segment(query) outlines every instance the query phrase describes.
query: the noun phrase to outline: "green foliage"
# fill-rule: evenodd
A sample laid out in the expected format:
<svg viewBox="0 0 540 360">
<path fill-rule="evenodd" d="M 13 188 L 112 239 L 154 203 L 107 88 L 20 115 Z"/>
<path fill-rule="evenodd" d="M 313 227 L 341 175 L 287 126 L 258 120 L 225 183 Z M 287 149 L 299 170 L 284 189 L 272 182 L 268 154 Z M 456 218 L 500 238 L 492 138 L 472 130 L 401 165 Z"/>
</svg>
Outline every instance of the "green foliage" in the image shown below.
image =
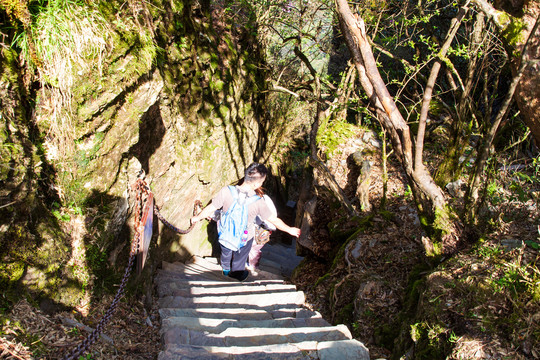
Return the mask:
<svg viewBox="0 0 540 360">
<path fill-rule="evenodd" d="M 334 320 L 334 324 L 353 324 L 354 327 L 355 322 L 353 321 L 354 317 L 354 303 L 352 302 L 348 304 L 347 304 L 339 309 Z"/>
<path fill-rule="evenodd" d="M 499 186 L 496 181 L 491 181 L 488 185 L 486 189 L 488 198 L 491 202 L 492 204 L 496 205 L 501 203 L 505 200 L 504 199 L 501 194 L 501 190 Z"/>
<path fill-rule="evenodd" d="M 513 200 L 516 199 L 522 202 L 526 202 L 528 200 L 529 196 L 519 182 L 515 181 L 513 181 L 510 185 L 510 187 L 509 187 L 512 192 L 512 197 L 509 199 Z M 516 196 L 514 199 L 514 195 Z"/>
<path fill-rule="evenodd" d="M 479 243 L 476 247 L 475 251 L 478 256 L 482 258 L 487 260 L 495 258 L 501 255 L 502 253 L 502 249 L 498 246 L 483 245 L 482 243 Z"/>
<path fill-rule="evenodd" d="M 470 50 L 467 44 L 460 44 L 455 47 L 450 47 L 448 50 L 448 55 L 450 56 L 452 55 L 456 57 L 460 57 L 466 60 L 468 60 L 471 54 L 470 55 Z"/>
<path fill-rule="evenodd" d="M 87 167 L 91 161 L 95 159 L 98 152 L 99 152 L 100 148 L 105 136 L 104 132 L 97 132 L 92 138 L 91 140 L 84 142 L 80 141 L 76 141 L 75 144 L 77 144 L 79 149 L 75 157 L 75 161 L 77 165 L 83 168 Z"/>
<path fill-rule="evenodd" d="M 53 214 L 58 220 L 66 222 L 70 220 L 72 218 L 67 214 L 63 214 L 58 210 L 53 210 L 52 212 Z"/>
<path fill-rule="evenodd" d="M 339 145 L 344 142 L 348 139 L 355 135 L 358 129 L 356 126 L 343 121 L 330 121 L 325 129 L 320 129 L 318 134 L 317 141 L 320 147 L 324 149 L 329 158 L 331 158 L 334 152 Z"/>
<path fill-rule="evenodd" d="M 420 322 L 412 325 L 411 326 L 410 334 L 412 339 L 415 343 L 415 353 L 417 358 L 422 359 L 442 359 L 447 356 L 451 347 L 447 340 L 448 329 L 445 325 L 441 323 Z"/>
<path fill-rule="evenodd" d="M 500 205 L 509 202 L 519 202 L 524 203 L 534 198 L 534 192 L 539 179 L 538 164 L 538 159 L 534 157 L 532 167 L 526 171 L 518 171 L 512 172 L 508 171 L 502 174 L 497 178 L 490 181 L 486 187 L 486 199 L 493 205 Z"/>
<path fill-rule="evenodd" d="M 515 174 L 519 179 L 520 180 L 526 183 L 531 184 L 535 184 L 540 183 L 540 155 L 537 156 L 533 158 L 532 159 L 532 170 L 530 174 L 524 172 L 518 171 Z"/>
<path fill-rule="evenodd" d="M 508 25 L 503 32 L 503 35 L 506 39 L 509 45 L 514 48 L 518 45 L 517 44 L 523 41 L 525 36 L 524 31 L 528 27 L 524 20 L 519 18 L 511 17 L 510 21 Z"/>
<path fill-rule="evenodd" d="M 524 282 L 524 274 L 528 275 L 525 269 L 515 266 L 515 264 L 505 264 L 505 269 L 502 275 L 498 278 L 493 281 L 493 287 L 496 292 L 501 292 L 506 289 L 515 295 L 519 292 L 524 292 L 527 288 L 526 284 Z"/>
<path fill-rule="evenodd" d="M 410 185 L 407 184 L 404 194 L 404 197 L 409 200 L 413 199 L 412 198 L 412 190 L 410 186 Z"/>
<path fill-rule="evenodd" d="M 26 347 L 32 349 L 33 358 L 46 358 L 42 356 L 47 353 L 47 348 L 45 344 L 41 341 L 42 339 L 37 336 L 30 333 L 27 328 L 28 325 L 20 322 L 12 320 L 7 317 L 2 316 L 0 319 L 0 335 L 9 335 L 9 337 L 14 338 L 16 342 L 21 344 Z"/>
<path fill-rule="evenodd" d="M 536 241 L 531 240 L 527 240 L 526 239 L 525 244 L 533 249 L 538 250 L 540 249 L 540 243 Z"/>
<path fill-rule="evenodd" d="M 31 25 L 32 37 L 34 39 L 37 55 L 43 66 L 41 75 L 45 77 L 43 80 L 55 86 L 62 86 L 64 81 L 62 72 L 74 70 L 74 63 L 82 64 L 88 58 L 93 58 L 100 55 L 104 50 L 103 36 L 107 36 L 108 32 L 105 20 L 96 8 L 90 7 L 82 0 L 50 0 L 31 7 L 34 20 Z M 30 56 L 30 44 L 29 35 L 25 30 L 18 35 L 15 40 L 15 45 L 21 49 L 24 58 L 32 65 L 37 65 Z"/>
</svg>

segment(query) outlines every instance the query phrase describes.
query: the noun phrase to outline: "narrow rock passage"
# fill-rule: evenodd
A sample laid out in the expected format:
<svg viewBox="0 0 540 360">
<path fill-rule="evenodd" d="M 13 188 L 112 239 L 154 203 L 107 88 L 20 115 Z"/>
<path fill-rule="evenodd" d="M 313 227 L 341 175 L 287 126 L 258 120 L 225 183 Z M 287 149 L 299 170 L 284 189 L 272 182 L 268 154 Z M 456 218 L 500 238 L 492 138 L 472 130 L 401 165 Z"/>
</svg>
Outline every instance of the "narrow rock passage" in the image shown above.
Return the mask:
<svg viewBox="0 0 540 360">
<path fill-rule="evenodd" d="M 157 360 L 184 359 L 321 359 L 327 360 L 344 359 L 370 360 L 368 351 L 362 343 L 353 339 L 346 325 L 332 326 L 317 313 L 304 307 L 304 293 L 296 290 L 294 285 L 284 283 L 283 276 L 288 276 L 301 259 L 294 254 L 294 249 L 280 245 L 267 245 L 263 250 L 260 273 L 255 277 L 251 275 L 245 282 L 239 282 L 223 275 L 215 258 L 194 257 L 187 263 L 164 263 L 156 278 L 159 300 L 163 348 Z"/>
</svg>

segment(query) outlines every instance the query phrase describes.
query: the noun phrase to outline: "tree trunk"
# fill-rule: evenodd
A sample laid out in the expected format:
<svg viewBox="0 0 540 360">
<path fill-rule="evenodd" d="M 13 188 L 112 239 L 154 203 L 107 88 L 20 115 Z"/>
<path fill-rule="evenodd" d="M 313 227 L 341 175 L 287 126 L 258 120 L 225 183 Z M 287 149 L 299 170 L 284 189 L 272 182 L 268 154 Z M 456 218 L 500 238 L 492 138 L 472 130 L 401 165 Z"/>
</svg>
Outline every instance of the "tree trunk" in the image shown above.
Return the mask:
<svg viewBox="0 0 540 360">
<path fill-rule="evenodd" d="M 478 152 L 478 156 L 476 160 L 475 171 L 472 175 L 468 190 L 466 196 L 466 206 L 467 222 L 474 224 L 476 221 L 476 215 L 480 206 L 480 199 L 479 194 L 481 187 L 481 179 L 485 169 L 489 155 L 489 151 L 495 138 L 498 129 L 501 122 L 506 116 L 515 92 L 526 68 L 528 67 L 529 63 L 526 56 L 528 47 L 534 40 L 530 35 L 523 47 L 522 55 L 518 62 L 517 74 L 514 77 L 510 85 L 508 92 L 494 121 L 481 147 Z M 535 32 L 539 26 L 539 16 L 534 23 L 532 32 Z"/>
<path fill-rule="evenodd" d="M 457 105 L 455 114 L 452 114 L 451 125 L 451 136 L 443 161 L 439 166 L 435 175 L 435 180 L 438 185 L 443 187 L 447 184 L 458 179 L 467 161 L 460 162 L 460 159 L 465 152 L 469 143 L 472 130 L 474 124 L 478 124 L 478 121 L 473 110 L 471 93 L 473 92 L 478 78 L 482 76 L 484 77 L 485 102 L 484 107 L 491 110 L 491 104 L 487 97 L 488 72 L 492 73 L 491 69 L 486 69 L 478 57 L 471 57 L 468 64 L 467 75 L 462 88 L 459 91 L 457 85 L 453 85 L 453 89 L 459 97 L 459 101 Z M 476 18 L 469 42 L 472 44 L 471 53 L 476 53 L 486 46 L 485 33 L 485 16 L 481 11 L 476 16 Z M 487 110 L 485 119 L 490 119 L 491 111 Z M 453 81 L 452 74 L 448 75 L 449 83 Z"/>
<path fill-rule="evenodd" d="M 455 221 L 449 208 L 444 194 L 441 188 L 437 186 L 422 162 L 414 163 L 415 156 L 409 127 L 398 110 L 380 75 L 366 35 L 364 21 L 359 17 L 353 15 L 346 0 L 336 0 L 337 12 L 341 28 L 359 75 L 361 84 L 377 111 L 382 125 L 388 132 L 393 145 L 405 171 L 414 196 L 422 223 L 434 244 L 432 251 L 427 251 L 429 256 L 436 256 L 453 252 L 461 232 L 459 224 Z"/>
<path fill-rule="evenodd" d="M 310 156 L 309 163 L 313 168 L 318 170 L 320 175 L 324 178 L 327 186 L 345 207 L 350 216 L 358 215 L 351 203 L 331 173 L 326 166 L 320 159 L 318 155 L 318 149 L 316 140 L 320 124 L 327 118 L 328 114 L 324 111 L 322 106 L 323 102 L 321 94 L 321 85 L 319 76 L 305 55 L 301 52 L 299 48 L 295 47 L 294 52 L 304 64 L 309 68 L 310 72 L 314 78 L 315 87 L 314 94 L 316 101 L 316 112 L 310 133 Z"/>
<path fill-rule="evenodd" d="M 524 15 L 521 19 L 526 26 L 517 35 L 514 30 L 518 28 L 515 19 L 503 11 L 496 10 L 487 0 L 472 0 L 479 10 L 485 13 L 499 29 L 502 38 L 514 56 L 511 67 L 514 75 L 516 77 L 520 65 L 517 58 L 520 57 L 522 52 L 526 59 L 535 60 L 530 62 L 523 71 L 522 77 L 516 89 L 515 98 L 525 123 L 529 127 L 534 138 L 537 146 L 540 146 L 540 61 L 540 46 L 538 46 L 540 39 L 540 30 L 532 31 L 536 18 L 540 15 L 540 3 L 537 1 L 530 1 L 527 7 Z M 534 46 L 529 46 L 525 53 L 523 49 L 525 42 L 528 37 Z"/>
</svg>

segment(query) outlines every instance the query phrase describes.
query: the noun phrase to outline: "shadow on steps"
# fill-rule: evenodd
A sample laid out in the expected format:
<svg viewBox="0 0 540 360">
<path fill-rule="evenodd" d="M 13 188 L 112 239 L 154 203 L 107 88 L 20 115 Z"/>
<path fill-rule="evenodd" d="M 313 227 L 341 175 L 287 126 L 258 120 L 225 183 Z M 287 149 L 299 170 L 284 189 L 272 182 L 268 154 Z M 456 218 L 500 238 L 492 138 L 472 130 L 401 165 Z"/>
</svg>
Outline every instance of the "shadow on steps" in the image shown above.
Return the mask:
<svg viewBox="0 0 540 360">
<path fill-rule="evenodd" d="M 240 282 L 224 276 L 215 258 L 194 257 L 189 263 L 164 263 L 155 280 L 159 297 L 163 350 L 157 360 L 184 359 L 295 359 L 350 359 L 369 360 L 369 352 L 361 342 L 353 339 L 349 330 L 345 325 L 332 326 L 317 312 L 307 309 L 304 305 L 305 298 L 303 292 L 297 291 L 295 286 L 284 282 L 283 273 L 294 268 L 289 261 L 279 260 L 288 265 L 270 272 L 261 271 L 260 275 Z M 284 260 L 286 255 L 279 254 Z"/>
</svg>

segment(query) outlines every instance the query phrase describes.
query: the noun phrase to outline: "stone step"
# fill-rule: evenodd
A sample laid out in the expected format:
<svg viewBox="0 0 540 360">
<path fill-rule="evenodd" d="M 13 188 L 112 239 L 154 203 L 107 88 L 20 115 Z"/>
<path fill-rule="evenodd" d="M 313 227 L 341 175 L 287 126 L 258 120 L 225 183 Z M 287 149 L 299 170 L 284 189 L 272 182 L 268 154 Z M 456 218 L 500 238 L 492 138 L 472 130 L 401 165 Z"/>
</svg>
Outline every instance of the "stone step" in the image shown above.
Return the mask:
<svg viewBox="0 0 540 360">
<path fill-rule="evenodd" d="M 261 268 L 267 268 L 269 272 L 278 271 L 276 272 L 280 274 L 282 269 L 282 264 L 271 259 L 263 257 L 260 258 L 259 264 Z"/>
<path fill-rule="evenodd" d="M 213 303 L 205 304 L 189 304 L 186 306 L 178 306 L 178 299 L 176 302 L 166 303 L 160 308 L 173 308 L 194 309 L 206 311 L 211 308 L 215 308 L 224 312 L 227 311 L 233 314 L 238 314 L 245 311 L 246 309 L 251 310 L 258 310 L 266 312 L 274 319 L 289 317 L 297 317 L 298 309 L 298 304 L 273 305 L 264 307 L 256 306 L 231 305 L 225 306 L 219 306 Z M 236 318 L 232 314 L 229 318 Z"/>
<path fill-rule="evenodd" d="M 258 274 L 256 275 L 250 274 L 250 279 L 253 279 L 253 281 L 262 280 L 278 280 L 278 279 L 283 281 L 283 276 L 279 273 L 278 269 L 270 268 L 266 268 L 264 267 L 257 270 Z"/>
<path fill-rule="evenodd" d="M 271 247 L 267 249 L 265 246 L 262 250 L 262 255 L 261 260 L 264 259 L 272 261 L 272 262 L 280 264 L 281 267 L 291 271 L 301 262 L 303 258 L 295 255 L 293 252 L 289 253 L 280 246 L 279 247 Z"/>
<path fill-rule="evenodd" d="M 264 246 L 261 251 L 262 251 L 263 256 L 270 256 L 274 255 L 278 257 L 283 258 L 289 259 L 289 261 L 301 261 L 302 257 L 297 256 L 295 252 L 296 250 L 294 249 L 285 247 L 281 245 L 270 245 L 272 244 Z"/>
<path fill-rule="evenodd" d="M 203 346 L 254 346 L 278 344 L 293 343 L 303 343 L 329 341 L 348 340 L 352 338 L 349 329 L 344 325 L 338 325 L 336 326 L 319 327 L 275 328 L 264 328 L 260 327 L 247 329 L 231 327 L 218 334 L 186 329 L 181 327 L 172 327 L 166 328 L 161 331 L 163 341 L 166 345 L 171 344 L 181 344 Z M 304 350 L 315 350 L 313 348 Z"/>
<path fill-rule="evenodd" d="M 287 258 L 291 260 L 291 261 L 295 261 L 300 262 L 303 258 L 303 257 L 296 255 L 296 245 L 294 244 L 290 246 L 286 246 L 279 244 L 269 244 L 262 249 L 263 254 L 268 253 L 273 253 Z"/>
<path fill-rule="evenodd" d="M 281 267 L 275 267 L 267 266 L 258 271 L 258 275 L 250 275 L 250 278 L 248 278 L 248 281 L 268 279 L 266 280 L 283 280 L 281 273 Z M 221 269 L 216 258 L 204 258 L 195 256 L 189 261 L 193 261 L 194 264 L 198 264 L 202 263 L 201 265 L 210 269 Z M 193 263 L 189 262 L 187 264 L 191 265 Z"/>
<path fill-rule="evenodd" d="M 264 247 L 259 276 L 250 275 L 244 283 L 224 276 L 217 259 L 195 256 L 185 263 L 172 263 L 164 262 L 155 279 L 159 296 L 162 340 L 165 346 L 157 360 L 188 359 L 207 360 L 227 359 L 256 360 L 260 359 L 327 360 L 341 359 L 354 360 L 369 360 L 369 353 L 362 343 L 352 339 L 349 329 L 345 325 L 331 326 L 319 313 L 303 307 L 305 299 L 304 293 L 296 290 L 296 286 L 285 283 L 281 275 L 288 276 L 303 258 L 295 255 L 295 248 L 269 244 Z"/>
<path fill-rule="evenodd" d="M 221 270 L 221 266 L 220 266 L 217 258 L 212 258 L 210 257 L 206 258 L 195 255 L 185 263 L 192 263 L 200 265 L 213 270 Z"/>
<path fill-rule="evenodd" d="M 370 360 L 369 352 L 362 342 L 353 339 L 351 340 L 346 340 L 330 342 L 321 342 L 317 344 L 317 355 L 320 360 L 332 360 L 336 359 L 359 360 Z"/>
<path fill-rule="evenodd" d="M 251 276 L 251 280 L 260 279 L 282 279 L 284 275 L 290 275 L 292 271 L 297 264 L 295 261 L 291 262 L 288 258 L 281 255 L 277 255 L 278 257 L 272 255 L 267 257 L 263 256 L 261 260 L 261 270 L 257 276 Z M 199 269 L 201 268 L 217 272 L 221 271 L 221 266 L 217 264 L 217 259 L 213 258 L 205 258 L 194 256 L 191 260 L 184 265 L 189 266 L 193 266 Z M 293 264 L 291 265 L 285 265 L 287 264 Z"/>
<path fill-rule="evenodd" d="M 162 278 L 170 278 L 183 279 L 191 281 L 207 281 L 214 282 L 218 281 L 227 282 L 239 282 L 236 280 L 225 276 L 221 273 L 216 272 L 214 273 L 209 273 L 197 272 L 186 270 L 173 269 L 169 268 L 168 270 L 159 269 L 156 277 L 156 281 L 162 281 Z"/>
<path fill-rule="evenodd" d="M 175 316 L 162 319 L 161 324 L 161 331 L 166 331 L 171 328 L 182 328 L 190 330 L 203 331 L 210 333 L 219 334 L 230 328 L 288 328 L 311 327 L 327 327 L 331 326 L 327 321 L 322 318 L 294 318 L 290 317 L 277 319 L 265 320 L 259 320 L 247 319 L 243 320 L 233 319 L 222 319 L 200 318 Z"/>
<path fill-rule="evenodd" d="M 169 283 L 173 282 L 181 284 L 185 284 L 186 287 L 195 286 L 209 286 L 218 287 L 226 285 L 227 286 L 232 286 L 261 285 L 277 284 L 276 285 L 284 284 L 284 281 L 282 277 L 275 279 L 260 279 L 257 277 L 250 275 L 247 280 L 240 282 L 237 280 L 224 276 L 220 279 L 213 279 L 192 277 L 190 273 L 188 277 L 181 272 L 179 273 L 175 271 L 167 271 L 159 269 L 155 278 L 155 283 Z"/>
<path fill-rule="evenodd" d="M 171 317 L 194 317 L 200 319 L 225 319 L 248 320 L 269 320 L 273 319 L 272 314 L 264 310 L 254 309 L 229 309 L 207 308 L 202 309 L 188 308 L 160 308 L 159 312 L 161 320 Z M 290 314 L 295 315 L 296 311 L 291 311 Z"/>
<path fill-rule="evenodd" d="M 179 274 L 192 275 L 199 276 L 203 277 L 207 279 L 220 280 L 227 280 L 228 278 L 224 276 L 221 269 L 209 269 L 195 263 L 189 264 L 179 263 L 181 262 L 172 263 L 162 262 L 162 270 L 171 272 L 175 272 Z"/>
<path fill-rule="evenodd" d="M 213 307 L 199 308 L 162 308 L 159 310 L 160 316 L 163 319 L 167 317 L 182 316 L 190 316 L 202 318 L 235 319 L 239 320 L 246 319 L 250 319 L 255 320 L 259 319 L 264 320 L 286 318 L 292 317 L 295 318 L 321 318 L 322 316 L 317 312 L 302 308 L 296 307 L 290 307 L 279 307 L 263 309 L 243 308 L 239 307 L 233 308 L 217 308 Z"/>
<path fill-rule="evenodd" d="M 215 257 L 196 257 L 198 258 L 205 261 L 206 262 L 213 265 L 218 265 L 219 267 L 219 260 Z"/>
<path fill-rule="evenodd" d="M 269 259 L 261 258 L 260 262 L 259 263 L 259 268 L 263 270 L 263 271 L 267 271 L 272 273 L 277 274 L 282 278 L 289 278 L 294 268 L 289 265 L 280 265 L 277 263 Z"/>
<path fill-rule="evenodd" d="M 217 269 L 209 269 L 198 263 L 189 263 L 185 264 L 181 263 L 168 263 L 163 266 L 161 272 L 165 271 L 171 275 L 178 273 L 177 277 L 191 279 L 198 279 L 193 276 L 202 277 L 201 279 L 231 281 L 237 281 L 237 280 L 229 278 L 223 275 L 221 268 Z M 279 280 L 283 281 L 283 277 L 281 275 L 281 268 L 274 268 L 266 267 L 257 275 L 251 275 L 243 282 L 251 282 L 259 280 Z"/>
<path fill-rule="evenodd" d="M 316 351 L 308 352 L 304 351 L 292 344 L 278 344 L 261 346 L 245 347 L 212 347 L 185 345 L 171 345 L 158 355 L 158 360 L 222 360 L 224 359 L 231 360 L 310 360 L 317 359 L 316 355 Z"/>
<path fill-rule="evenodd" d="M 158 360 L 174 360 L 178 359 L 187 360 L 219 360 L 223 359 L 244 360 L 285 360 L 313 360 L 317 359 L 322 360 L 370 360 L 368 349 L 361 342 L 354 340 L 341 340 L 339 341 L 308 342 L 293 344 L 276 344 L 259 346 L 241 347 L 217 347 L 185 345 L 180 344 L 167 346 L 163 352 L 158 356 Z"/>
<path fill-rule="evenodd" d="M 221 286 L 210 286 L 205 284 L 201 285 L 196 285 L 189 282 L 174 281 L 172 282 L 162 282 L 158 283 L 157 288 L 158 295 L 162 297 L 174 295 L 175 296 L 193 297 L 207 295 L 226 295 L 257 294 L 269 294 L 269 292 L 278 295 L 284 292 L 296 292 L 296 286 L 289 284 L 268 284 L 268 285 L 256 283 L 245 284 L 238 282 L 231 284 L 225 283 L 227 284 L 221 283 Z"/>
<path fill-rule="evenodd" d="M 298 265 L 303 258 L 295 255 L 295 248 L 290 248 L 279 245 L 271 245 L 269 244 L 262 248 L 262 259 L 271 260 L 266 262 L 268 272 L 275 273 L 277 269 L 279 275 L 279 270 L 284 269 L 289 273 Z M 220 270 L 221 268 L 216 258 L 205 258 L 194 256 L 187 264 L 191 262 L 202 265 L 211 270 Z"/>
<path fill-rule="evenodd" d="M 289 306 L 291 307 L 303 305 L 305 300 L 304 292 L 299 291 L 281 292 L 278 297 L 274 297 L 267 293 L 260 294 L 224 295 L 219 295 L 199 297 L 167 296 L 160 298 L 158 301 L 160 307 L 167 307 L 192 308 L 199 307 L 234 308 L 238 307 L 245 308 L 254 308 L 273 309 L 277 307 L 282 307 Z"/>
<path fill-rule="evenodd" d="M 175 281 L 165 282 L 160 282 L 157 287 L 158 292 L 159 294 L 163 293 L 163 296 L 170 295 L 166 291 L 184 291 L 194 295 L 214 295 L 227 294 L 232 295 L 237 294 L 248 293 L 252 294 L 274 292 L 276 293 L 296 291 L 296 286 L 290 284 L 286 284 L 282 282 L 240 282 L 233 280 L 235 282 L 199 283 L 194 283 L 190 281 L 184 281 L 180 279 Z"/>
</svg>

